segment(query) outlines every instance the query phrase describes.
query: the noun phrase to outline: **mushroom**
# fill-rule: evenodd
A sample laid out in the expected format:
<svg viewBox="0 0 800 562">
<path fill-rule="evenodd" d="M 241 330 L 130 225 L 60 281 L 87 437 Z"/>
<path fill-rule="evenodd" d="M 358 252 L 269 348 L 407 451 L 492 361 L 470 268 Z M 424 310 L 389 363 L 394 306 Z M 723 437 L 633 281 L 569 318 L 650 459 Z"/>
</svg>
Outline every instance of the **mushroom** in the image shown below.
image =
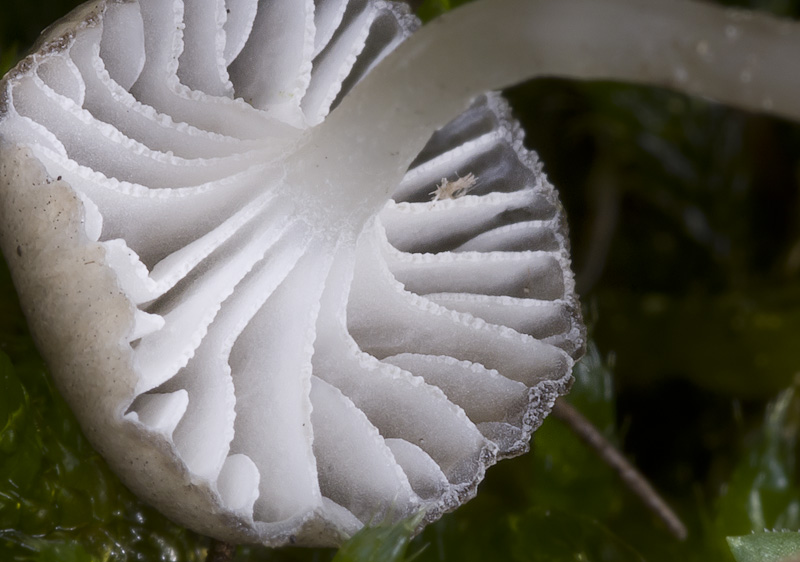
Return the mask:
<svg viewBox="0 0 800 562">
<path fill-rule="evenodd" d="M 735 67 L 704 75 L 701 61 L 674 78 L 685 44 L 717 28 L 719 10 L 689 3 L 503 0 L 477 2 L 410 36 L 419 25 L 403 5 L 381 0 L 137 0 L 98 0 L 85 4 L 46 31 L 35 50 L 0 82 L 0 239 L 34 335 L 87 436 L 129 487 L 179 523 L 226 541 L 335 546 L 369 522 L 424 511 L 428 523 L 472 497 L 489 464 L 526 451 L 531 434 L 570 384 L 570 371 L 585 343 L 569 260 L 566 220 L 553 190 L 501 96 L 488 91 L 539 73 L 660 81 L 746 106 L 769 99 L 771 110 L 796 117 L 790 94 L 782 97 L 772 82 L 785 79 L 772 52 L 742 92 L 728 87 Z M 728 46 L 729 61 L 757 46 L 778 21 L 741 22 L 741 42 Z M 610 36 L 603 23 L 617 18 L 626 9 L 642 24 Z M 788 25 L 780 41 L 790 42 L 797 28 Z M 652 60 L 653 50 L 664 47 L 663 59 Z M 487 22 L 504 31 L 486 34 Z"/>
<path fill-rule="evenodd" d="M 185 526 L 229 541 L 335 545 L 370 521 L 425 510 L 428 522 L 473 496 L 487 465 L 526 450 L 531 433 L 569 383 L 573 360 L 583 349 L 583 330 L 571 278 L 564 214 L 536 156 L 523 148 L 522 133 L 499 94 L 480 95 L 466 112 L 434 134 L 398 185 L 382 185 L 372 194 L 340 182 L 334 173 L 312 174 L 326 161 L 289 163 L 314 137 L 310 132 L 363 76 L 419 25 L 403 5 L 376 1 L 250 2 L 145 0 L 86 4 L 46 33 L 39 45 L 3 82 L 2 153 L 3 243 L 32 327 L 88 437 L 132 489 Z"/>
</svg>

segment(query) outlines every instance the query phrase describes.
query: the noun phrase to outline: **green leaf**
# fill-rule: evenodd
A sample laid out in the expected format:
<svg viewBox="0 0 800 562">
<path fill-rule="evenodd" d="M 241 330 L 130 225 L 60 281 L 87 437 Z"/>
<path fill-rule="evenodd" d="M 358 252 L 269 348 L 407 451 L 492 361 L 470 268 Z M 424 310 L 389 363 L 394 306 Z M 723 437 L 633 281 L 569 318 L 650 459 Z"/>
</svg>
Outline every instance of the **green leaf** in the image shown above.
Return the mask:
<svg viewBox="0 0 800 562">
<path fill-rule="evenodd" d="M 424 21 L 428 21 L 441 14 L 447 11 L 451 8 L 451 4 L 450 0 L 424 0 L 421 4 L 417 12 L 418 16 Z"/>
<path fill-rule="evenodd" d="M 535 508 L 522 516 L 512 519 L 512 528 L 514 532 L 514 543 L 513 550 L 514 560 L 521 562 L 561 562 L 569 560 L 584 562 L 644 562 L 643 558 L 633 549 L 603 526 L 594 520 L 551 508 Z"/>
<path fill-rule="evenodd" d="M 421 513 L 394 524 L 384 524 L 366 527 L 354 536 L 340 548 L 333 560 L 335 562 L 402 562 L 414 559 L 405 557 L 410 540 L 425 514 Z"/>
<path fill-rule="evenodd" d="M 4 75 L 7 71 L 13 67 L 18 58 L 18 48 L 16 44 L 13 44 L 8 47 L 0 46 L 0 76 Z"/>
<path fill-rule="evenodd" d="M 10 360 L 5 354 L 0 353 L 0 454 L 9 455 L 19 447 L 20 438 L 27 421 L 27 412 L 28 406 L 27 397 L 21 384 L 15 373 Z"/>
<path fill-rule="evenodd" d="M 761 532 L 748 535 L 727 537 L 727 541 L 737 562 L 797 562 L 800 558 L 800 532 Z"/>
<path fill-rule="evenodd" d="M 416 13 L 419 18 L 424 22 L 426 22 L 446 12 L 463 4 L 467 3 L 472 0 L 424 0 L 420 5 Z"/>
<path fill-rule="evenodd" d="M 800 492 L 796 472 L 797 441 L 800 430 L 800 397 L 795 387 L 782 392 L 768 407 L 761 431 L 734 471 L 727 487 L 727 491 L 718 504 L 718 527 L 724 535 L 743 535 L 752 531 L 760 531 L 766 528 L 800 528 Z"/>
</svg>

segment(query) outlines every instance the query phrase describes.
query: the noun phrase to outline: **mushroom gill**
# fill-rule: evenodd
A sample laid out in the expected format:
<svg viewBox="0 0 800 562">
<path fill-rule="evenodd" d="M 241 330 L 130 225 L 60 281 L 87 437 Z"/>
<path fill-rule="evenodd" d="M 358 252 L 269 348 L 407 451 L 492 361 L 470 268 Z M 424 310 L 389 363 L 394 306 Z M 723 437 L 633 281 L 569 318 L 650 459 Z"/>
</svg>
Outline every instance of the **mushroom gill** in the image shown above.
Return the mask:
<svg viewBox="0 0 800 562">
<path fill-rule="evenodd" d="M 33 331 L 60 387 L 88 436 L 129 487 L 172 518 L 200 532 L 231 541 L 335 545 L 369 522 L 424 510 L 429 522 L 473 496 L 486 468 L 500 458 L 521 454 L 557 396 L 567 391 L 574 359 L 583 351 L 584 337 L 571 273 L 564 213 L 534 154 L 524 148 L 521 131 L 499 94 L 485 94 L 431 137 L 398 185 L 374 185 L 369 193 L 340 179 L 323 159 L 296 159 L 314 140 L 311 132 L 363 77 L 419 25 L 403 5 L 379 0 L 137 0 L 99 0 L 84 5 L 47 31 L 36 49 L 0 83 L 0 238 Z M 355 139 L 342 135 L 340 152 Z"/>
</svg>

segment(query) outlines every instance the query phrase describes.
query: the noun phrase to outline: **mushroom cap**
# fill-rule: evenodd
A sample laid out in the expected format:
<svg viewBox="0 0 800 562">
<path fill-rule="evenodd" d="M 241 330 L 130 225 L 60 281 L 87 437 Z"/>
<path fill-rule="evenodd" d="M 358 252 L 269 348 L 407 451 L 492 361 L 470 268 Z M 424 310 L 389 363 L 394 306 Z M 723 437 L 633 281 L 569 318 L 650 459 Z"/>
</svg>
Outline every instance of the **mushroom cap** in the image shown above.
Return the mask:
<svg viewBox="0 0 800 562">
<path fill-rule="evenodd" d="M 435 133 L 398 185 L 378 186 L 369 194 L 337 182 L 337 163 L 319 162 L 329 172 L 323 185 L 306 183 L 287 163 L 350 89 L 419 25 L 403 5 L 379 0 L 202 0 L 100 0 L 85 4 L 46 31 L 35 50 L 0 82 L 0 240 L 33 332 L 60 388 L 92 443 L 131 489 L 177 522 L 225 541 L 335 546 L 371 521 L 400 518 L 423 509 L 428 523 L 472 497 L 489 464 L 526 451 L 531 435 L 569 384 L 571 368 L 585 345 L 570 266 L 566 221 L 556 195 L 502 98 L 493 92 L 477 98 L 463 114 Z"/>
</svg>

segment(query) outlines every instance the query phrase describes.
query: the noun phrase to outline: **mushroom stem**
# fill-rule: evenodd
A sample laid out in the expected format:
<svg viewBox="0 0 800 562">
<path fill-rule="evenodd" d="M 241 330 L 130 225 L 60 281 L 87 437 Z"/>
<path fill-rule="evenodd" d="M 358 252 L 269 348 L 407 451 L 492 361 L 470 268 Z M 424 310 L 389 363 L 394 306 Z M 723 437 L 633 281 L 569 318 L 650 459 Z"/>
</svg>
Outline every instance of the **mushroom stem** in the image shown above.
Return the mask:
<svg viewBox="0 0 800 562">
<path fill-rule="evenodd" d="M 645 505 L 649 509 L 662 521 L 673 536 L 682 541 L 687 538 L 687 529 L 680 519 L 642 474 L 600 433 L 596 427 L 577 410 L 564 400 L 560 399 L 555 402 L 552 412 L 553 416 L 567 425 L 574 433 L 600 456 L 602 460 L 614 470 L 629 489 L 639 497 Z"/>
<path fill-rule="evenodd" d="M 537 77 L 554 76 L 576 79 L 615 80 L 668 87 L 689 94 L 709 97 L 744 109 L 767 112 L 800 120 L 800 76 L 793 67 L 800 49 L 800 24 L 765 15 L 681 0 L 479 0 L 444 15 L 425 26 L 378 65 L 313 134 L 308 147 L 316 158 L 327 157 L 341 165 L 338 175 L 366 193 L 375 191 L 376 186 L 395 186 L 433 132 L 461 112 L 475 95 Z"/>
</svg>

